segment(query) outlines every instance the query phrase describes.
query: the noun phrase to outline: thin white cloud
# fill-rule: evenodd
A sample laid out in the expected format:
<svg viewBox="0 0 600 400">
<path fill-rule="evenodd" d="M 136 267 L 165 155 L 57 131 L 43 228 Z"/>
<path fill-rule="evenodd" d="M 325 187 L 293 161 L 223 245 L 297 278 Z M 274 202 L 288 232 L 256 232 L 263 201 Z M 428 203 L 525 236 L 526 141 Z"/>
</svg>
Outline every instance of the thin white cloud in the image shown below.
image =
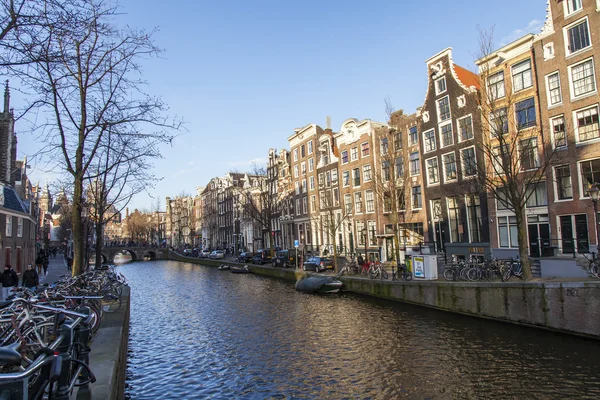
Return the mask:
<svg viewBox="0 0 600 400">
<path fill-rule="evenodd" d="M 544 22 L 537 19 L 534 19 L 529 22 L 525 28 L 521 28 L 513 30 L 509 35 L 501 39 L 500 44 L 501 47 L 506 45 L 530 33 L 539 33 L 544 25 Z"/>
</svg>

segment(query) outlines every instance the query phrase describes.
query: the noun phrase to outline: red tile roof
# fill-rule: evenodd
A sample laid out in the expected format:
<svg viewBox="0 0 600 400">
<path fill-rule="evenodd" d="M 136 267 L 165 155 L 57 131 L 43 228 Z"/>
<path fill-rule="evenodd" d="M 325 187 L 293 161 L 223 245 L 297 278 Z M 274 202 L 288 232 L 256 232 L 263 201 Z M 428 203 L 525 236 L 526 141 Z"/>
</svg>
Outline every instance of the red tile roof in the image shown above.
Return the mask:
<svg viewBox="0 0 600 400">
<path fill-rule="evenodd" d="M 458 78 L 465 86 L 469 87 L 474 86 L 478 89 L 480 89 L 480 84 L 478 75 L 466 69 L 454 64 L 454 70 Z"/>
</svg>

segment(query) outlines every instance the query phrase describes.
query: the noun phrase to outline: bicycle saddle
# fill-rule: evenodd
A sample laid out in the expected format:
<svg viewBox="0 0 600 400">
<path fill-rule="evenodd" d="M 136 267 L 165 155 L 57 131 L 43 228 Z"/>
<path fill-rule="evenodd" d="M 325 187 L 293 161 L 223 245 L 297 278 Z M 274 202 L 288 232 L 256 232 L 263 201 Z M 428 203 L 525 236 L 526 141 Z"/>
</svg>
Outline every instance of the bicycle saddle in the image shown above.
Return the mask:
<svg viewBox="0 0 600 400">
<path fill-rule="evenodd" d="M 0 364 L 20 365 L 22 361 L 22 357 L 18 350 L 20 349 L 20 342 L 16 342 L 9 345 L 0 347 Z"/>
</svg>

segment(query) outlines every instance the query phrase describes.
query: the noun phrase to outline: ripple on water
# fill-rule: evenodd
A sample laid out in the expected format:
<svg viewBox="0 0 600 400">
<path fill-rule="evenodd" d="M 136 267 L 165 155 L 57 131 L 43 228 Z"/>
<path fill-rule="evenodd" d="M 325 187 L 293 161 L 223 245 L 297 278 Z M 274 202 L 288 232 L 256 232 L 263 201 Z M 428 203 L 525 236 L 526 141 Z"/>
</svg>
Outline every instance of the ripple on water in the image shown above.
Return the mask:
<svg viewBox="0 0 600 400">
<path fill-rule="evenodd" d="M 213 399 L 316 398 L 355 399 L 538 398 L 598 398 L 600 394 L 600 344 L 596 342 L 384 301 L 348 294 L 336 296 L 313 296 L 296 292 L 290 283 L 252 275 L 236 275 L 205 267 L 182 263 L 159 261 L 148 263 L 133 263 L 120 267 L 132 286 L 131 320 L 126 395 L 132 399 Z"/>
</svg>

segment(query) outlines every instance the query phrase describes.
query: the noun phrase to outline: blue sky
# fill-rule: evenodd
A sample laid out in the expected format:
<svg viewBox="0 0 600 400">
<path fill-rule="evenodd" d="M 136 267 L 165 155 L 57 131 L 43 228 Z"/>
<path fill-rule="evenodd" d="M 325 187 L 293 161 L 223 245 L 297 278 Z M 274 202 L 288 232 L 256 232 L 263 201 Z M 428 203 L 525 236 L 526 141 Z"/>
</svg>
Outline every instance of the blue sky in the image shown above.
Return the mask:
<svg viewBox="0 0 600 400">
<path fill-rule="evenodd" d="M 370 0 L 275 1 L 271 0 L 173 0 L 121 0 L 122 21 L 134 27 L 159 30 L 155 37 L 157 45 L 166 51 L 162 59 L 144 60 L 144 77 L 151 84 L 146 88 L 151 94 L 160 96 L 169 104 L 171 111 L 186 120 L 185 129 L 172 145 L 162 148 L 163 159 L 155 163 L 155 174 L 163 178 L 149 194 L 159 197 L 163 211 L 166 197 L 184 193 L 195 194 L 197 186 L 204 186 L 213 176 L 221 176 L 231 170 L 248 171 L 252 161 L 264 165 L 269 148 L 289 148 L 288 139 L 295 128 L 315 123 L 325 127 L 327 116 L 331 116 L 334 132 L 346 118 L 370 119 L 385 122 L 384 98 L 389 96 L 395 108 L 411 113 L 423 103 L 427 80 L 425 60 L 447 47 L 453 47 L 454 62 L 473 71 L 478 45 L 478 25 L 485 29 L 494 28 L 497 47 L 530 32 L 538 33 L 546 16 L 546 0 L 463 1 L 432 0 L 420 2 Z M 37 145 L 17 125 L 20 157 L 34 153 Z M 130 208 L 148 209 L 156 202 L 146 193 L 134 198 Z M 47 176 L 42 165 L 34 163 L 29 175 L 43 183 Z"/>
</svg>

